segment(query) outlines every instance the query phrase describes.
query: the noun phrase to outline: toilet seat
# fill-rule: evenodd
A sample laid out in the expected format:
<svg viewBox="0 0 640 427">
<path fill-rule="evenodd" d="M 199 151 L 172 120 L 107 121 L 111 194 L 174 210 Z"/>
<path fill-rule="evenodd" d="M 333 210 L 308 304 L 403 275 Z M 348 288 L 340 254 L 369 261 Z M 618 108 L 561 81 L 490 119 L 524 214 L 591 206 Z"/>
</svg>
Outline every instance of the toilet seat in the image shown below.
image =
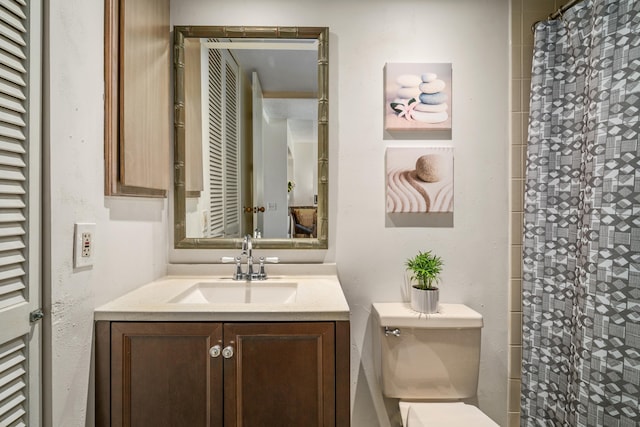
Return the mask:
<svg viewBox="0 0 640 427">
<path fill-rule="evenodd" d="M 479 409 L 477 407 L 460 402 L 435 403 L 419 402 L 406 402 L 400 401 L 399 404 L 404 427 L 437 427 L 441 426 L 454 427 L 497 427 L 498 425 Z"/>
</svg>

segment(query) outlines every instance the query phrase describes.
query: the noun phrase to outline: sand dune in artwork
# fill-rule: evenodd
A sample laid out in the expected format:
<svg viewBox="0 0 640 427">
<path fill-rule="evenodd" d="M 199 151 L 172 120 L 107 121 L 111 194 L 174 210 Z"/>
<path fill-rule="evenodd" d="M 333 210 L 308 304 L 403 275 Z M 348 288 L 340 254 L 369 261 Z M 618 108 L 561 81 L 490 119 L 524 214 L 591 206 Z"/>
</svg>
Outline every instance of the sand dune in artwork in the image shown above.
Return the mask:
<svg viewBox="0 0 640 427">
<path fill-rule="evenodd" d="M 399 169 L 392 169 L 388 171 L 387 182 L 387 207 L 386 212 L 391 213 L 412 212 L 416 213 L 425 212 L 453 212 L 453 181 L 450 179 L 432 183 L 427 183 L 418 178 L 415 170 Z"/>
</svg>

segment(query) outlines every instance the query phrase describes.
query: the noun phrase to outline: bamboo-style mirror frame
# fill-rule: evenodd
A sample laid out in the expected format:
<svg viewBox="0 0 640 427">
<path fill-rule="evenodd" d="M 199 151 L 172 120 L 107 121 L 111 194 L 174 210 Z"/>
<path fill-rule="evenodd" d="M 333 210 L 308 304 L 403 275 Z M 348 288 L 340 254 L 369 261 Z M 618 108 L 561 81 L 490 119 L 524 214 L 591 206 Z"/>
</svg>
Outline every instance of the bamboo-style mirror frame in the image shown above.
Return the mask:
<svg viewBox="0 0 640 427">
<path fill-rule="evenodd" d="M 242 238 L 191 238 L 186 236 L 186 206 L 185 169 L 186 147 L 185 116 L 185 76 L 184 61 L 185 55 L 184 38 L 249 38 L 272 39 L 318 39 L 318 169 L 317 183 L 318 187 L 317 214 L 317 238 L 286 238 L 278 239 L 262 238 L 253 240 L 253 248 L 280 249 L 326 249 L 328 245 L 328 173 L 329 169 L 328 152 L 328 114 L 329 110 L 328 95 L 328 72 L 329 68 L 328 57 L 329 31 L 328 27 L 244 27 L 216 26 L 174 26 L 174 33 L 174 247 L 180 249 L 218 249 L 241 248 Z"/>
</svg>

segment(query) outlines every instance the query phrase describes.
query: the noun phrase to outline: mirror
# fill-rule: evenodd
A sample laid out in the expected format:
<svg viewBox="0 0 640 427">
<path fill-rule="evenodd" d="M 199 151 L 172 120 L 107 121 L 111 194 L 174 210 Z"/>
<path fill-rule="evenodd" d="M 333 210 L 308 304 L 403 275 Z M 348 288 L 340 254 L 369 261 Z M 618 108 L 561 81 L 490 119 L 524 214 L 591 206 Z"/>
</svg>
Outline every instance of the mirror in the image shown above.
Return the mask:
<svg viewBox="0 0 640 427">
<path fill-rule="evenodd" d="M 294 249 L 323 249 L 328 247 L 328 27 L 245 27 L 175 26 L 174 31 L 174 138 L 174 239 L 176 248 L 239 248 L 244 234 L 253 235 L 253 248 Z"/>
</svg>

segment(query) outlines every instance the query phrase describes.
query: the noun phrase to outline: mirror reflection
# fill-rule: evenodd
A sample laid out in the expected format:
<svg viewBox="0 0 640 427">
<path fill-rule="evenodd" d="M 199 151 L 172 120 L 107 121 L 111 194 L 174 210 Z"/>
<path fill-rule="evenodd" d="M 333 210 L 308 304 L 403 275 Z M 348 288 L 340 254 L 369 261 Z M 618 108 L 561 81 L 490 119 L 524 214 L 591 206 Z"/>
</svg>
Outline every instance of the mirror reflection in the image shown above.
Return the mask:
<svg viewBox="0 0 640 427">
<path fill-rule="evenodd" d="M 327 115 L 318 109 L 326 108 L 326 87 L 319 87 L 327 78 L 318 75 L 321 68 L 320 35 L 302 38 L 295 32 L 292 37 L 227 37 L 227 31 L 222 38 L 219 30 L 204 34 L 203 27 L 175 27 L 177 54 L 183 49 L 176 66 L 176 168 L 184 167 L 184 182 L 176 181 L 176 247 L 218 247 L 233 246 L 247 233 L 260 240 L 256 247 L 288 247 L 286 241 L 291 241 L 290 247 L 326 247 L 326 235 L 319 235 L 320 227 L 326 229 L 326 175 L 319 181 L 319 166 L 326 171 L 327 158 L 318 155 L 326 152 L 326 121 L 320 123 L 325 129 L 319 139 L 319 119 Z M 299 238 L 308 240 L 296 243 Z"/>
</svg>

